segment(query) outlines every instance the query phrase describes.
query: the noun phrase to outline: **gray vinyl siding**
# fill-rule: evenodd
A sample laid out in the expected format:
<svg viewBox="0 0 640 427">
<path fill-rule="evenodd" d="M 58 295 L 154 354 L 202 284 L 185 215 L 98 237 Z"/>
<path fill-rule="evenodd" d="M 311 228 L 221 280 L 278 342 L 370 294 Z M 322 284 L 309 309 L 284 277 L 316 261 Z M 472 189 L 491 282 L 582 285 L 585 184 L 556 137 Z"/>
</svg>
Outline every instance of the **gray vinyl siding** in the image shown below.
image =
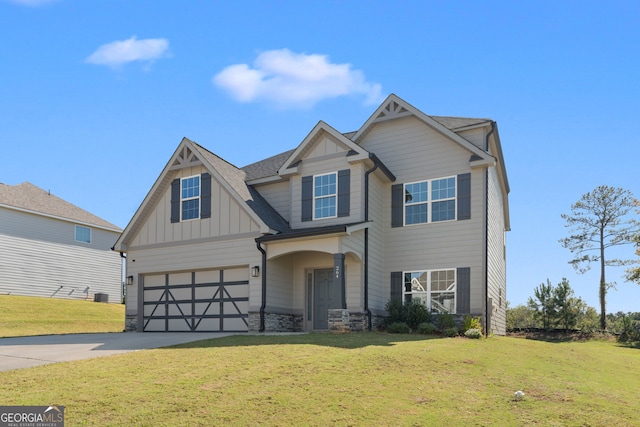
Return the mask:
<svg viewBox="0 0 640 427">
<path fill-rule="evenodd" d="M 130 243 L 131 247 L 169 243 L 215 237 L 228 236 L 245 233 L 258 233 L 260 229 L 258 224 L 248 215 L 247 208 L 238 204 L 222 185 L 211 176 L 211 218 L 197 219 L 171 223 L 171 187 L 167 186 L 164 192 L 153 209 L 148 215 L 146 220 Z M 173 178 L 182 178 L 200 174 L 205 171 L 203 167 L 193 167 L 179 170 Z"/>
<path fill-rule="evenodd" d="M 122 260 L 119 254 L 110 250 L 120 233 L 91 227 L 91 244 L 75 242 L 75 223 L 7 209 L 0 208 L 0 252 L 3 256 L 0 260 L 0 294 L 5 294 L 87 300 L 93 301 L 95 293 L 105 293 L 109 295 L 109 302 L 121 303 Z"/>
<path fill-rule="evenodd" d="M 262 196 L 286 221 L 290 221 L 291 215 L 291 200 L 290 183 L 288 180 L 283 182 L 271 183 L 257 186 L 253 186 Z"/>
<path fill-rule="evenodd" d="M 134 276 L 135 285 L 127 286 L 127 314 L 136 314 L 138 301 L 138 282 L 140 275 L 166 273 L 185 272 L 236 267 L 243 267 L 248 269 L 252 266 L 261 265 L 261 253 L 257 250 L 254 238 L 230 239 L 162 247 L 130 248 L 127 257 L 127 275 Z M 249 277 L 250 284 L 249 307 L 261 307 L 261 277 Z"/>
<path fill-rule="evenodd" d="M 375 153 L 381 160 L 397 177 L 396 183 L 405 183 L 454 176 L 464 173 L 471 173 L 471 218 L 463 221 L 448 221 L 391 228 L 391 185 L 386 185 L 382 192 L 384 247 L 384 272 L 381 277 L 386 278 L 384 301 L 388 300 L 390 294 L 389 279 L 391 271 L 407 271 L 469 267 L 471 272 L 471 312 L 481 314 L 483 309 L 484 267 L 483 260 L 484 246 L 483 239 L 484 169 L 470 169 L 469 163 L 470 153 L 412 116 L 377 124 L 361 143 L 364 148 Z"/>
<path fill-rule="evenodd" d="M 484 127 L 478 128 L 461 132 L 458 134 L 479 148 L 485 151 L 485 143 L 486 145 L 485 136 L 485 129 Z"/>
<path fill-rule="evenodd" d="M 384 194 L 390 191 L 390 184 L 383 184 L 376 173 L 369 175 L 369 219 L 372 223 L 369 230 L 369 273 L 368 277 L 369 285 L 369 308 L 374 315 L 387 315 L 384 309 L 389 297 L 389 282 L 385 267 L 385 255 L 384 222 L 386 217 L 385 212 L 391 205 L 385 205 Z"/>
<path fill-rule="evenodd" d="M 489 177 L 488 182 L 488 208 L 489 212 L 488 233 L 488 290 L 489 296 L 492 300 L 492 308 L 491 325 L 494 333 L 502 335 L 506 334 L 506 279 L 505 226 L 504 222 L 502 194 L 498 180 L 496 168 L 490 168 L 488 172 Z"/>
</svg>

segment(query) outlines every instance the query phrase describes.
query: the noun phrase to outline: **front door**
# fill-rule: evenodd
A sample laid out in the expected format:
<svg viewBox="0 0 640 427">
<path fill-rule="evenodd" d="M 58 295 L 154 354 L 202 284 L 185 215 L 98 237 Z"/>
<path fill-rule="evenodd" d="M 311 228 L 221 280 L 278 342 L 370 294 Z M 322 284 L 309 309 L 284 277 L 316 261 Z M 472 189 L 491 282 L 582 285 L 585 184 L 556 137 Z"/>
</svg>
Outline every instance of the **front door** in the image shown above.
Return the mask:
<svg viewBox="0 0 640 427">
<path fill-rule="evenodd" d="M 314 271 L 314 293 L 313 316 L 313 328 L 317 330 L 324 330 L 328 329 L 328 310 L 342 308 L 340 283 L 334 283 L 333 276 L 333 269 L 318 269 Z"/>
</svg>

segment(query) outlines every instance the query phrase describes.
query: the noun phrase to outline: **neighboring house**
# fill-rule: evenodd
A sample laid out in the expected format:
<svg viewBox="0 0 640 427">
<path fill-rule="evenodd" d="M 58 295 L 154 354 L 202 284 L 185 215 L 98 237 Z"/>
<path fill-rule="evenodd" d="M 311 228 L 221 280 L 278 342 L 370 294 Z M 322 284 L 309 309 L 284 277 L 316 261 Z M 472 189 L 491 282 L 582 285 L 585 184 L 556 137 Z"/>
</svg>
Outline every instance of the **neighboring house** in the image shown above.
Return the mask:
<svg viewBox="0 0 640 427">
<path fill-rule="evenodd" d="M 94 300 L 97 293 L 99 300 L 121 304 L 122 284 L 122 257 L 111 250 L 122 230 L 114 225 L 25 181 L 19 185 L 11 186 L 0 183 L 0 294 L 35 296 L 71 299 Z"/>
<path fill-rule="evenodd" d="M 506 259 L 505 232 L 509 230 L 508 194 L 509 189 L 496 122 L 488 119 L 427 116 L 395 95 L 390 95 L 357 132 L 342 134 L 321 120 L 295 149 L 239 169 L 187 138 L 183 139 L 114 247 L 128 256 L 128 263 L 127 328 L 142 331 L 301 331 L 336 329 L 366 330 L 376 327 L 386 314 L 385 305 L 390 300 L 420 299 L 433 311 L 454 313 L 459 319 L 467 315 L 480 316 L 492 333 L 505 334 L 506 298 Z"/>
</svg>

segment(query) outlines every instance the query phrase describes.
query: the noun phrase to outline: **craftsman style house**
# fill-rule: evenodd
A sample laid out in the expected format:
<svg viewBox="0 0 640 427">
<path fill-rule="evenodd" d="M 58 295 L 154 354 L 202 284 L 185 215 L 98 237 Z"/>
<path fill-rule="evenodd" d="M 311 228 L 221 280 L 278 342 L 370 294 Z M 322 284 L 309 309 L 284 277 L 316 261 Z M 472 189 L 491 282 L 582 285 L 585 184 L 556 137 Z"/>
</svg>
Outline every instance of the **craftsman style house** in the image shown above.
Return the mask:
<svg viewBox="0 0 640 427">
<path fill-rule="evenodd" d="M 127 255 L 127 328 L 142 331 L 301 331 L 336 329 L 365 330 L 377 327 L 384 315 L 388 300 L 421 300 L 431 311 L 480 316 L 488 331 L 504 335 L 506 307 L 506 258 L 505 233 L 510 229 L 508 205 L 509 187 L 496 123 L 489 119 L 428 116 L 395 95 L 390 95 L 357 131 L 343 134 L 321 120 L 295 149 L 239 169 L 194 142 L 183 138 L 113 249 Z"/>
<path fill-rule="evenodd" d="M 122 303 L 122 261 L 120 255 L 110 250 L 122 232 L 120 228 L 30 183 L 26 182 L 18 185 L 0 184 L 0 294 L 46 297 L 68 299 L 97 300 L 103 302 Z"/>
</svg>

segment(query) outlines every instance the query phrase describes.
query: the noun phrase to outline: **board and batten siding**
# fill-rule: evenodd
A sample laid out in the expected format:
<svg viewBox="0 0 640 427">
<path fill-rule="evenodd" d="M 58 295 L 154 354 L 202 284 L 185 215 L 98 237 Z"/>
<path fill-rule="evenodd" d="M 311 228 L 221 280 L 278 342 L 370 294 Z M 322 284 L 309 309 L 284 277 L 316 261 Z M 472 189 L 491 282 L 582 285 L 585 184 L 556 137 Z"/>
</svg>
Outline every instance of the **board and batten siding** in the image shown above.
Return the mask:
<svg viewBox="0 0 640 427">
<path fill-rule="evenodd" d="M 190 220 L 171 223 L 171 187 L 167 186 L 154 208 L 147 216 L 145 221 L 131 241 L 130 247 L 135 247 L 201 239 L 205 238 L 234 235 L 245 233 L 258 233 L 260 229 L 259 225 L 251 218 L 244 207 L 235 201 L 223 186 L 211 176 L 211 218 Z M 183 178 L 201 174 L 207 171 L 202 167 L 194 167 L 178 170 L 172 179 Z"/>
<path fill-rule="evenodd" d="M 389 284 L 391 271 L 409 271 L 471 267 L 471 296 L 470 307 L 472 313 L 481 313 L 483 308 L 484 246 L 483 240 L 484 196 L 484 169 L 471 169 L 469 165 L 471 153 L 414 117 L 407 117 L 376 124 L 361 143 L 364 148 L 375 153 L 396 176 L 396 184 L 400 184 L 454 176 L 466 173 L 471 173 L 471 219 L 465 220 L 418 224 L 401 227 L 391 227 L 391 186 L 387 185 L 382 191 L 385 267 L 383 275 Z M 388 283 L 385 287 L 388 296 L 390 291 Z"/>
<path fill-rule="evenodd" d="M 506 334 L 506 249 L 505 235 L 504 205 L 496 168 L 492 167 L 488 172 L 488 283 L 488 295 L 492 300 L 492 308 L 491 326 L 494 333 L 501 335 Z"/>
<path fill-rule="evenodd" d="M 0 251 L 2 255 L 0 262 L 0 294 L 5 294 L 87 300 L 93 301 L 95 293 L 109 294 L 109 302 L 120 303 L 122 291 L 122 261 L 119 254 L 110 250 L 120 233 L 91 227 L 91 244 L 75 242 L 75 223 L 0 208 Z"/>
<path fill-rule="evenodd" d="M 251 266 L 261 265 L 261 254 L 256 248 L 254 238 L 248 238 L 238 239 L 229 238 L 197 243 L 191 242 L 186 244 L 141 248 L 131 247 L 127 255 L 127 275 L 133 275 L 135 284 L 127 287 L 127 295 L 126 306 L 127 314 L 136 314 L 138 301 L 138 282 L 141 275 L 197 271 L 201 270 L 222 269 L 233 267 L 243 267 L 249 270 Z M 249 277 L 251 289 L 257 288 L 258 292 L 251 292 L 249 296 L 249 306 L 261 306 L 261 296 L 259 292 L 261 288 L 261 277 Z"/>
</svg>

